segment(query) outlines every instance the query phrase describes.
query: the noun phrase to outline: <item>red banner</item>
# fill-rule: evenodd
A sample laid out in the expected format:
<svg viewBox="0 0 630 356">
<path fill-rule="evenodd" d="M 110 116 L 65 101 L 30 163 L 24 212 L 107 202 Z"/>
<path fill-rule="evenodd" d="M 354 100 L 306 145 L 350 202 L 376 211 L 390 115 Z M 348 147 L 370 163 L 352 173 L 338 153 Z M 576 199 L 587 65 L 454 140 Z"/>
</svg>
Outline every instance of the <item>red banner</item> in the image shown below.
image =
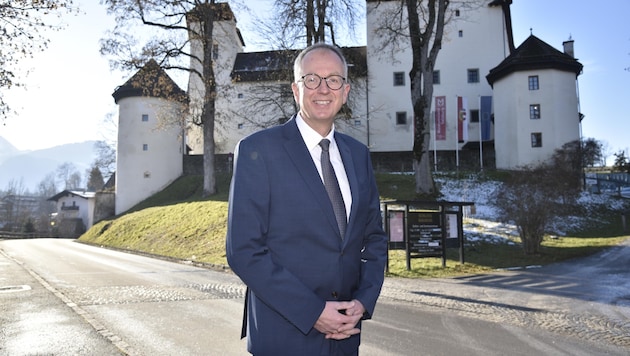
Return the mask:
<svg viewBox="0 0 630 356">
<path fill-rule="evenodd" d="M 439 96 L 435 98 L 435 140 L 446 140 L 446 96 Z"/>
</svg>

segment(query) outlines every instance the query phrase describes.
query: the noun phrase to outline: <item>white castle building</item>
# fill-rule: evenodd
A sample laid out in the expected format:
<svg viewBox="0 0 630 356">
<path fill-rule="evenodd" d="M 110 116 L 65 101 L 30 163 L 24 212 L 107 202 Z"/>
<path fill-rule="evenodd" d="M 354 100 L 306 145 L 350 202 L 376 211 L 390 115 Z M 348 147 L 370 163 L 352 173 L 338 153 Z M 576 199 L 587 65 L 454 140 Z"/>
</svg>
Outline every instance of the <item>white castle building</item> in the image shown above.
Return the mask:
<svg viewBox="0 0 630 356">
<path fill-rule="evenodd" d="M 513 169 L 546 160 L 557 149 L 568 142 L 580 139 L 580 119 L 577 80 L 583 66 L 573 57 L 573 41 L 566 41 L 562 52 L 532 35 L 516 48 L 513 43 L 509 6 L 511 0 L 488 0 L 475 7 L 465 7 L 452 0 L 449 6 L 449 20 L 433 74 L 434 90 L 431 121 L 431 147 L 436 165 L 477 167 L 481 165 L 501 169 Z M 365 143 L 371 150 L 376 167 L 397 162 L 410 167 L 413 142 L 413 124 L 409 77 L 412 59 L 410 46 L 400 48 L 393 59 L 381 50 L 382 39 L 375 35 L 375 30 L 389 11 L 401 5 L 399 1 L 367 0 L 367 46 L 342 48 L 349 62 L 349 81 L 352 87 L 349 102 L 336 124 L 337 129 Z M 241 138 L 262 128 L 285 122 L 296 110 L 290 88 L 293 60 L 298 51 L 244 52 L 245 42 L 236 25 L 236 18 L 227 3 L 216 4 L 213 55 L 217 90 L 215 124 L 216 154 L 229 155 Z M 164 80 L 134 86 L 132 78 L 112 94 L 119 105 L 119 125 L 116 188 L 116 214 L 120 213 L 163 188 L 182 174 L 182 155 L 203 153 L 203 135 L 199 126 L 178 122 L 167 129 L 156 130 L 165 123 L 166 112 L 181 110 L 181 101 L 169 101 L 153 85 Z M 186 94 L 192 109 L 188 117 L 189 121 L 198 115 L 203 88 L 198 78 L 191 75 L 186 93 L 180 90 L 153 61 L 146 65 L 172 84 L 171 90 L 181 96 Z M 191 46 L 198 49 L 200 45 L 193 40 Z"/>
</svg>

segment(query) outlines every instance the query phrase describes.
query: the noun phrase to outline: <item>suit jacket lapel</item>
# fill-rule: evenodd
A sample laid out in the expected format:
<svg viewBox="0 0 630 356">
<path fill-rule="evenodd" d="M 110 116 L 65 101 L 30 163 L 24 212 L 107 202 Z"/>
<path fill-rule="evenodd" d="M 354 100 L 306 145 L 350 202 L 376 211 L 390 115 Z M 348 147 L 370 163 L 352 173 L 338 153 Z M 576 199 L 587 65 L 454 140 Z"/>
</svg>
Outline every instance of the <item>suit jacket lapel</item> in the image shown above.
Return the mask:
<svg viewBox="0 0 630 356">
<path fill-rule="evenodd" d="M 286 140 L 284 146 L 287 154 L 304 180 L 307 186 L 310 190 L 316 202 L 320 205 L 330 224 L 338 231 L 335 215 L 326 191 L 316 167 L 315 166 L 312 157 L 301 136 L 294 118 L 285 125 L 284 136 Z"/>
<path fill-rule="evenodd" d="M 335 138 L 342 160 L 349 184 L 352 198 L 352 202 L 348 222 L 346 233 L 346 237 L 352 235 L 352 228 L 355 224 L 354 223 L 355 215 L 354 208 L 358 202 L 358 183 L 357 174 L 354 168 L 354 164 L 350 148 L 340 135 L 335 134 Z"/>
</svg>

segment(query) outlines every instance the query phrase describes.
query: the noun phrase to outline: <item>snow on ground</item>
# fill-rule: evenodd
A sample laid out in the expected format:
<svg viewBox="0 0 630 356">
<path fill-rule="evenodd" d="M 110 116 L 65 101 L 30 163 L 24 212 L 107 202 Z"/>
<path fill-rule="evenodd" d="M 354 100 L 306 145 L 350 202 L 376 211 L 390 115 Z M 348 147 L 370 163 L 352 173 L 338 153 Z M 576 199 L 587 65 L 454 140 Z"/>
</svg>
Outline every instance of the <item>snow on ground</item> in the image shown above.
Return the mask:
<svg viewBox="0 0 630 356">
<path fill-rule="evenodd" d="M 436 176 L 436 181 L 440 186 L 440 190 L 443 195 L 442 200 L 454 202 L 475 202 L 474 207 L 464 207 L 464 232 L 468 243 L 481 242 L 514 244 L 513 240 L 518 238 L 519 234 L 515 225 L 498 221 L 498 211 L 492 200 L 495 191 L 501 187 L 500 183 L 495 181 L 480 181 L 473 177 L 466 179 L 450 179 Z M 585 191 L 581 195 L 577 203 L 586 209 L 588 215 L 597 215 L 588 213 L 600 209 L 603 205 L 614 211 L 627 210 L 630 205 L 630 199 L 622 199 L 605 194 L 596 194 Z M 562 236 L 571 231 L 576 231 L 585 226 L 589 219 L 582 216 L 566 216 L 554 219 L 548 228 L 553 234 Z"/>
</svg>

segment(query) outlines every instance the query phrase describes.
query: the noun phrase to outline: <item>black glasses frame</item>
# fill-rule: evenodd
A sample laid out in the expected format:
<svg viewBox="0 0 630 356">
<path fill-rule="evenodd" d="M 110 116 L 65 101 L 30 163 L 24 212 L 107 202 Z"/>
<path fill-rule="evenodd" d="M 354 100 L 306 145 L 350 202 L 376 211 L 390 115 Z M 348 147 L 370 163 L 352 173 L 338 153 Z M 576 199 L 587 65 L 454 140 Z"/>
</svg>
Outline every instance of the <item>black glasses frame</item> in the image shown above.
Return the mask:
<svg viewBox="0 0 630 356">
<path fill-rule="evenodd" d="M 318 89 L 322 82 L 325 81 L 328 88 L 332 90 L 337 90 L 341 89 L 346 82 L 346 78 L 340 75 L 331 75 L 327 77 L 322 77 L 314 73 L 309 73 L 302 76 L 298 82 L 303 82 L 305 87 L 312 90 Z M 331 85 L 330 79 L 340 79 L 338 88 L 334 83 L 332 87 Z M 306 77 L 316 78 L 318 79 L 317 83 L 313 87 L 314 82 L 305 80 Z"/>
</svg>

